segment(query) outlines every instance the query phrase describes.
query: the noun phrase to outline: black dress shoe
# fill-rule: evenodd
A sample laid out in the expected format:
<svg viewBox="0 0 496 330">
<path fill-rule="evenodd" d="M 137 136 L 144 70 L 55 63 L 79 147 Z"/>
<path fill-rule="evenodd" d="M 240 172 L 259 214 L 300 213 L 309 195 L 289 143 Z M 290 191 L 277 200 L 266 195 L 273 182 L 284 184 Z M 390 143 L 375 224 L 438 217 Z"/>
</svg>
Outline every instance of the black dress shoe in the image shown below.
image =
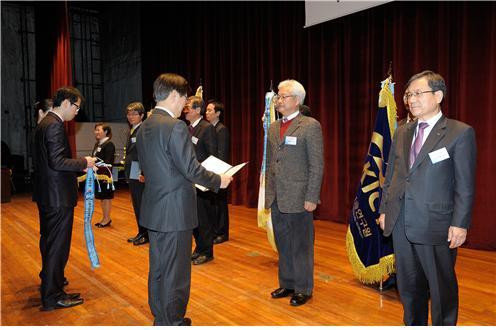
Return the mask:
<svg viewBox="0 0 496 330">
<path fill-rule="evenodd" d="M 279 288 L 271 292 L 271 297 L 275 299 L 280 298 L 286 297 L 294 293 L 294 291 L 293 289 Z"/>
<path fill-rule="evenodd" d="M 137 240 L 136 239 L 133 243 L 133 245 L 136 245 L 134 246 L 145 244 L 149 242 L 149 241 L 148 237 L 144 236 L 143 236 Z"/>
<path fill-rule="evenodd" d="M 212 256 L 201 255 L 192 261 L 193 265 L 198 265 L 206 263 L 211 261 L 215 258 Z"/>
<path fill-rule="evenodd" d="M 141 238 L 143 235 L 140 233 L 138 233 L 135 237 L 129 238 L 126 240 L 131 243 L 132 243 L 137 240 Z"/>
<path fill-rule="evenodd" d="M 300 293 L 295 293 L 292 297 L 290 301 L 290 305 L 293 306 L 299 306 L 304 304 L 313 296 L 309 295 L 305 295 Z"/>
<path fill-rule="evenodd" d="M 101 228 L 106 227 L 111 225 L 112 220 L 108 220 L 110 221 L 105 224 L 100 223 L 102 222 L 95 223 L 95 226 L 99 228 Z"/>
<path fill-rule="evenodd" d="M 63 292 L 64 296 L 62 297 L 65 299 L 79 299 L 80 297 L 80 293 L 69 293 Z"/>
<path fill-rule="evenodd" d="M 223 235 L 219 235 L 221 236 L 217 236 L 213 241 L 213 244 L 218 244 L 222 243 L 229 240 L 228 239 L 228 238 Z"/>
<path fill-rule="evenodd" d="M 59 300 L 53 305 L 48 306 L 44 306 L 42 307 L 42 311 L 49 311 L 55 309 L 69 308 L 72 307 L 82 304 L 84 301 L 82 298 L 72 299 L 66 297 L 64 298 Z"/>
<path fill-rule="evenodd" d="M 182 322 L 178 325 L 181 326 L 191 326 L 192 324 L 192 322 L 190 318 L 184 318 Z"/>
<path fill-rule="evenodd" d="M 193 252 L 191 256 L 191 260 L 193 260 L 199 257 L 200 255 L 201 254 L 197 252 Z"/>
</svg>

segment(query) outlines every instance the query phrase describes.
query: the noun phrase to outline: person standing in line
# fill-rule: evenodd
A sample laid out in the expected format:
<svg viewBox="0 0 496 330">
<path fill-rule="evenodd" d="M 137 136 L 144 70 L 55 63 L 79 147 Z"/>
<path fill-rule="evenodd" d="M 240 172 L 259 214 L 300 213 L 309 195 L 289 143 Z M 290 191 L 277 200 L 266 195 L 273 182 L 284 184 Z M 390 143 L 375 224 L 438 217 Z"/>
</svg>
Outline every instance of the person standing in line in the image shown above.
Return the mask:
<svg viewBox="0 0 496 330">
<path fill-rule="evenodd" d="M 457 322 L 458 312 L 458 286 L 455 271 L 457 248 L 465 242 L 471 218 L 474 191 L 476 160 L 476 146 L 474 129 L 466 124 L 446 117 L 441 110 L 441 104 L 446 95 L 446 85 L 441 75 L 431 71 L 423 71 L 411 77 L 407 84 L 404 97 L 415 120 L 398 127 L 393 138 L 379 212 L 379 222 L 385 236 L 392 236 L 395 256 L 397 284 L 404 311 L 404 325 L 424 326 L 428 324 L 428 307 L 430 298 L 432 325 L 454 326 Z"/>
<path fill-rule="evenodd" d="M 112 175 L 111 168 L 106 167 L 98 169 L 98 174 L 105 178 L 105 179 L 98 182 L 95 179 L 95 198 L 101 200 L 101 204 L 103 216 L 103 219 L 96 223 L 95 226 L 99 228 L 110 226 L 112 221 L 110 216 L 112 199 L 114 198 L 114 194 L 112 182 Z M 96 123 L 94 133 L 97 141 L 94 146 L 92 154 L 93 156 L 98 158 L 106 164 L 112 166 L 115 159 L 115 146 L 111 140 L 112 134 L 111 128 L 109 125 L 102 123 Z"/>
<path fill-rule="evenodd" d="M 131 170 L 134 161 L 135 170 L 140 169 L 139 164 L 136 139 L 145 114 L 145 110 L 143 104 L 139 102 L 131 102 L 126 108 L 126 113 L 130 128 L 130 132 L 127 140 L 126 149 L 126 154 L 124 167 L 125 169 L 125 177 L 128 184 L 131 195 L 131 198 L 138 228 L 138 232 L 136 236 L 128 239 L 128 242 L 138 245 L 145 244 L 149 242 L 147 229 L 139 224 L 140 208 L 144 186 L 144 177 L 140 172 L 138 177 L 131 177 Z"/>
<path fill-rule="evenodd" d="M 217 157 L 225 162 L 230 163 L 230 137 L 228 128 L 223 124 L 224 110 L 224 106 L 221 102 L 215 101 L 210 101 L 207 106 L 206 111 L 206 119 L 214 126 L 217 140 Z M 215 219 L 213 231 L 214 233 L 214 237 L 213 244 L 219 244 L 229 240 L 229 216 L 227 194 L 227 189 L 219 191 L 215 196 Z"/>
<path fill-rule="evenodd" d="M 56 91 L 53 101 L 53 107 L 37 126 L 35 132 L 33 157 L 36 177 L 34 191 L 39 212 L 40 226 L 40 247 L 42 263 L 40 292 L 42 305 L 42 310 L 47 311 L 55 309 L 74 307 L 84 302 L 79 293 L 65 293 L 64 288 L 64 270 L 69 258 L 72 234 L 74 208 L 77 204 L 78 194 L 77 172 L 93 167 L 96 159 L 88 156 L 83 158 L 73 159 L 71 150 L 63 122 L 73 120 L 85 100 L 79 90 L 73 87 L 62 87 Z"/>
<path fill-rule="evenodd" d="M 211 191 L 202 191 L 197 189 L 198 226 L 193 232 L 196 244 L 195 249 L 191 256 L 193 265 L 200 265 L 214 260 L 213 248 L 215 215 L 215 205 L 216 195 Z M 204 103 L 201 97 L 197 96 L 190 96 L 187 101 L 184 110 L 186 120 L 190 123 L 188 128 L 190 133 L 196 157 L 199 162 L 202 162 L 211 155 L 217 157 L 217 142 L 215 128 L 203 119 L 204 109 Z"/>
<path fill-rule="evenodd" d="M 274 232 L 275 241 L 279 255 L 279 283 L 280 287 L 271 293 L 271 297 L 277 299 L 291 295 L 290 306 L 299 306 L 305 304 L 312 296 L 314 283 L 313 278 L 314 256 L 314 237 L 313 212 L 320 201 L 320 192 L 324 168 L 322 131 L 320 123 L 312 117 L 304 116 L 299 112 L 299 107 L 304 101 L 306 93 L 304 87 L 297 80 L 285 80 L 278 85 L 278 94 L 275 99 L 276 109 L 283 117 L 270 125 L 267 149 L 267 171 L 265 199 L 265 208 L 270 208 Z"/>
<path fill-rule="evenodd" d="M 229 176 L 216 174 L 206 170 L 196 159 L 190 134 L 184 122 L 178 119 L 186 102 L 187 94 L 190 89 L 187 80 L 174 73 L 163 73 L 154 81 L 153 88 L 156 105 L 151 116 L 144 121 L 137 135 L 138 158 L 142 169 L 146 176 L 146 182 L 141 205 L 140 225 L 147 228 L 150 242 L 149 257 L 148 299 L 151 311 L 154 316 L 154 325 L 160 326 L 169 325 L 191 325 L 191 318 L 184 318 L 189 298 L 191 278 L 191 254 L 193 229 L 198 226 L 196 192 L 194 184 L 197 183 L 217 192 L 219 188 L 226 188 L 233 179 Z"/>
</svg>

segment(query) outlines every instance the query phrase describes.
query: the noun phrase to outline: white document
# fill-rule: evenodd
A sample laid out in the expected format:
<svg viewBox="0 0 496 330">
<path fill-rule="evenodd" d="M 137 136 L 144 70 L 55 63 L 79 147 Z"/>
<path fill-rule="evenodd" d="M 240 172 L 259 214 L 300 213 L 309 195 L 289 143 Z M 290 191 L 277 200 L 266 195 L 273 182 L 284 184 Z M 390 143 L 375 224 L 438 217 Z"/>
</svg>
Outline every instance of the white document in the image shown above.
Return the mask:
<svg viewBox="0 0 496 330">
<path fill-rule="evenodd" d="M 432 164 L 435 164 L 446 159 L 449 159 L 450 157 L 445 146 L 443 148 L 433 151 L 428 154 L 431 160 Z"/>
<path fill-rule="evenodd" d="M 211 155 L 200 164 L 206 169 L 217 174 L 224 174 L 232 176 L 245 166 L 248 162 L 241 163 L 235 166 L 234 167 L 227 163 Z M 200 189 L 202 191 L 206 191 L 210 189 L 195 183 L 196 188 Z"/>
<path fill-rule="evenodd" d="M 131 166 L 130 173 L 129 177 L 130 179 L 139 180 L 139 176 L 141 175 L 141 170 L 138 161 L 132 161 Z"/>
</svg>

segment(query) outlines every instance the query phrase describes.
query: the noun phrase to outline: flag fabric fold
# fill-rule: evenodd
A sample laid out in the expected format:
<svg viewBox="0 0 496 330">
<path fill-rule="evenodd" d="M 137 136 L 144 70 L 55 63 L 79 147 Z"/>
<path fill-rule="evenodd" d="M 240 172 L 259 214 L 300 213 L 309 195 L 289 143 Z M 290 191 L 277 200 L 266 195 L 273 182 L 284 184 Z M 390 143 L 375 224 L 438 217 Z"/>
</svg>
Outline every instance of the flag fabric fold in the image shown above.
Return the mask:
<svg viewBox="0 0 496 330">
<path fill-rule="evenodd" d="M 346 237 L 346 248 L 348 257 L 355 275 L 359 281 L 367 284 L 378 283 L 387 275 L 394 272 L 394 255 L 391 237 L 384 237 L 378 223 L 380 201 L 382 194 L 382 188 L 385 178 L 388 157 L 393 135 L 397 125 L 396 104 L 394 98 L 394 84 L 391 77 L 381 82 L 382 86 L 379 95 L 379 106 L 368 152 L 366 156 L 358 189 L 354 201 L 351 214 L 349 218 L 349 224 Z"/>
<path fill-rule="evenodd" d="M 270 209 L 265 209 L 265 185 L 266 171 L 268 134 L 271 123 L 275 121 L 274 97 L 276 94 L 272 91 L 266 93 L 265 98 L 265 107 L 263 123 L 264 133 L 263 156 L 261 168 L 258 204 L 257 221 L 258 227 L 266 229 L 268 240 L 274 251 L 277 251 L 274 236 L 271 218 L 271 214 Z"/>
</svg>

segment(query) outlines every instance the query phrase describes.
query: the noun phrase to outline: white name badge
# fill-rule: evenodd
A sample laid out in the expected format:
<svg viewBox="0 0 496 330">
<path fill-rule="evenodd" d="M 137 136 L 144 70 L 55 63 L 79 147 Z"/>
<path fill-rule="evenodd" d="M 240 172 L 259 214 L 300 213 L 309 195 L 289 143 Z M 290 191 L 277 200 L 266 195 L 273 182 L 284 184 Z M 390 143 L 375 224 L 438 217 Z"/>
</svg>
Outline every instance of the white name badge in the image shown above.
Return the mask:
<svg viewBox="0 0 496 330">
<path fill-rule="evenodd" d="M 192 135 L 191 140 L 193 143 L 194 144 L 196 145 L 198 143 L 199 139 L 197 137 L 193 136 Z"/>
<path fill-rule="evenodd" d="M 446 159 L 449 159 L 450 157 L 445 146 L 443 148 L 433 151 L 428 154 L 431 160 L 432 164 L 435 164 Z"/>
<path fill-rule="evenodd" d="M 297 143 L 297 137 L 291 136 L 286 136 L 285 139 L 285 144 L 288 145 L 296 145 Z"/>
<path fill-rule="evenodd" d="M 131 143 L 136 143 L 136 137 L 132 137 L 131 139 Z"/>
<path fill-rule="evenodd" d="M 96 151 L 98 154 L 101 150 L 101 147 L 97 147 Z"/>
</svg>

